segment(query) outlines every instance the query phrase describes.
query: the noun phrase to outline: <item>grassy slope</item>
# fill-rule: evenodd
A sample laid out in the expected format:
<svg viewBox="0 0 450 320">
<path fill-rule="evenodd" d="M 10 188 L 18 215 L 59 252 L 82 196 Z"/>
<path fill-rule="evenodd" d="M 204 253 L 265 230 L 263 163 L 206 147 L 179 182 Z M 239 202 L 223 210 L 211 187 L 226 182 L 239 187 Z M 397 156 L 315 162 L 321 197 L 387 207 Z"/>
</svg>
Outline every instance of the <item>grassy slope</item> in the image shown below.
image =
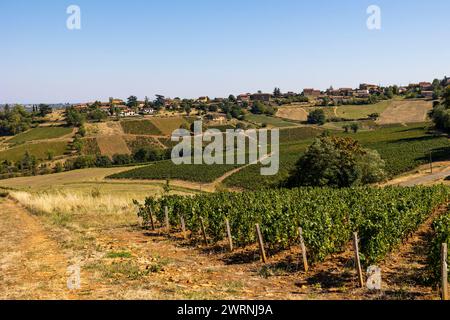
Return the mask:
<svg viewBox="0 0 450 320">
<path fill-rule="evenodd" d="M 339 106 L 337 110 L 337 115 L 342 118 L 349 119 L 360 119 L 367 118 L 371 114 L 375 113 L 382 114 L 389 106 L 392 102 L 397 100 L 390 100 L 386 101 L 382 101 L 376 104 L 371 105 L 353 106 Z"/>
<path fill-rule="evenodd" d="M 248 114 L 245 118 L 246 121 L 257 124 L 258 125 L 266 124 L 273 127 L 280 127 L 278 128 L 296 126 L 297 124 L 293 122 L 289 122 L 289 121 L 274 117 L 263 115 Z"/>
<path fill-rule="evenodd" d="M 50 139 L 60 138 L 61 137 L 70 134 L 73 130 L 72 128 L 62 127 L 38 127 L 17 135 L 8 141 L 14 144 L 18 144 L 30 141 Z"/>
<path fill-rule="evenodd" d="M 154 125 L 152 121 L 148 120 L 137 120 L 135 121 L 122 121 L 121 124 L 122 127 L 124 132 L 128 134 L 145 135 L 160 135 L 162 134 L 160 130 Z"/>
<path fill-rule="evenodd" d="M 64 141 L 55 141 L 53 142 L 43 142 L 32 144 L 22 145 L 0 152 L 0 161 L 7 160 L 15 162 L 21 159 L 27 151 L 32 155 L 39 159 L 47 159 L 47 152 L 51 150 L 54 156 L 60 156 L 65 154 L 67 150 L 68 143 Z"/>
<path fill-rule="evenodd" d="M 150 182 L 146 183 L 141 182 L 115 181 L 104 180 L 105 176 L 125 171 L 130 169 L 122 167 L 120 168 L 94 168 L 78 170 L 53 174 L 28 177 L 22 177 L 3 180 L 0 180 L 0 192 L 2 188 L 33 192 L 38 193 L 44 190 L 47 193 L 56 193 L 63 192 L 69 195 L 74 193 L 79 194 L 89 195 L 94 191 L 100 191 L 101 194 L 115 196 L 128 199 L 137 199 L 141 200 L 150 194 L 163 194 L 163 184 L 154 183 Z M 172 186 L 172 190 L 180 192 L 188 192 L 183 188 Z"/>
<path fill-rule="evenodd" d="M 184 118 L 182 117 L 172 117 L 168 118 L 152 118 L 151 120 L 153 124 L 157 127 L 162 134 L 168 136 L 172 135 L 173 131 L 179 129 L 181 125 L 190 123 Z"/>
</svg>

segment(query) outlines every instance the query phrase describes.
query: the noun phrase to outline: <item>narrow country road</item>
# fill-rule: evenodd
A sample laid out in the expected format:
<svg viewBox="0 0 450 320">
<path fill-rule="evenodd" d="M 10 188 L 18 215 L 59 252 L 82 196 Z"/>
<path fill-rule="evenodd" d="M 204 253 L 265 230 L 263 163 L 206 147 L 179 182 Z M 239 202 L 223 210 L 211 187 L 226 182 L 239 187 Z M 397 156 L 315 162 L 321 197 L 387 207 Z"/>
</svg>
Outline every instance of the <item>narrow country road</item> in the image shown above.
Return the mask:
<svg viewBox="0 0 450 320">
<path fill-rule="evenodd" d="M 425 165 L 419 168 L 418 172 L 396 178 L 392 180 L 384 185 L 392 185 L 408 187 L 412 186 L 421 185 L 428 185 L 436 183 L 441 182 L 447 177 L 450 176 L 450 162 L 438 162 L 433 164 L 433 173 L 430 172 L 429 165 Z"/>
</svg>

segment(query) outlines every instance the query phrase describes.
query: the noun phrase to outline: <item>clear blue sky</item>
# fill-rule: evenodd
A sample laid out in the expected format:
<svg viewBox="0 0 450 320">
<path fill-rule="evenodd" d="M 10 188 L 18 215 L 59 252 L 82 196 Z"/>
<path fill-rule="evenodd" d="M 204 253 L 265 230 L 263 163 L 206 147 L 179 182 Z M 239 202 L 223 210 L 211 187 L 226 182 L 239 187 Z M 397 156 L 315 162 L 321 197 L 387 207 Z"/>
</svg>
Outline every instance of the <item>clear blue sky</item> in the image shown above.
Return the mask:
<svg viewBox="0 0 450 320">
<path fill-rule="evenodd" d="M 450 50 L 448 18 L 450 1 L 446 0 L 340 0 L 122 0 L 0 0 L 0 103 L 77 102 L 81 101 L 106 100 L 111 96 L 123 98 L 133 94 L 140 98 L 161 94 L 171 97 L 223 96 L 259 90 L 270 91 L 277 85 L 284 91 L 300 91 L 305 87 L 355 87 L 361 82 L 380 84 L 405 84 L 450 75 Z M 382 31 L 369 31 L 366 26 L 366 9 L 373 3 L 382 8 Z M 72 4 L 80 5 L 82 29 L 77 32 L 66 29 L 66 8 Z"/>
</svg>

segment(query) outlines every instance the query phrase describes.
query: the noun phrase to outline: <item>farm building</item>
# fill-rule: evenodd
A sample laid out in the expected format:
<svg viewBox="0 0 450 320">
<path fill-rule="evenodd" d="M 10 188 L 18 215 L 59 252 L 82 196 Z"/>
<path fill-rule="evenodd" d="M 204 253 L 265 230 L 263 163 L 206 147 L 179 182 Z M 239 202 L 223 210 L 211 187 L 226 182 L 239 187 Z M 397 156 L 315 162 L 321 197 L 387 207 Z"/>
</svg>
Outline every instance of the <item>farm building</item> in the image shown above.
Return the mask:
<svg viewBox="0 0 450 320">
<path fill-rule="evenodd" d="M 250 97 L 251 101 L 269 102 L 271 97 L 271 94 L 265 93 L 255 93 L 257 94 L 252 94 Z"/>
<path fill-rule="evenodd" d="M 320 90 L 316 90 L 312 88 L 305 88 L 303 91 L 303 95 L 306 97 L 319 97 L 321 95 L 321 91 Z"/>
</svg>

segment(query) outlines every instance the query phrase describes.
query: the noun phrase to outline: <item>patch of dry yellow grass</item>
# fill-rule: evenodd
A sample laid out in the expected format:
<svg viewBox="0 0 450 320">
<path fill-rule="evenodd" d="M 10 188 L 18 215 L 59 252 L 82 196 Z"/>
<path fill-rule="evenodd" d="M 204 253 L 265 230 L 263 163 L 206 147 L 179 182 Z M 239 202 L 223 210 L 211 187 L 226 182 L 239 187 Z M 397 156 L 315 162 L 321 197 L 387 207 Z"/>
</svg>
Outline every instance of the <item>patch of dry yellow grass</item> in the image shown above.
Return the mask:
<svg viewBox="0 0 450 320">
<path fill-rule="evenodd" d="M 137 222 L 136 212 L 136 208 L 129 197 L 121 197 L 117 195 L 101 194 L 94 190 L 90 194 L 80 193 L 66 193 L 62 192 L 50 193 L 30 193 L 22 191 L 11 192 L 9 195 L 33 213 L 42 214 L 51 217 L 56 215 L 59 220 L 62 214 L 65 218 L 65 222 L 74 223 L 88 228 L 101 226 L 110 227 L 126 224 L 132 224 Z"/>
</svg>

